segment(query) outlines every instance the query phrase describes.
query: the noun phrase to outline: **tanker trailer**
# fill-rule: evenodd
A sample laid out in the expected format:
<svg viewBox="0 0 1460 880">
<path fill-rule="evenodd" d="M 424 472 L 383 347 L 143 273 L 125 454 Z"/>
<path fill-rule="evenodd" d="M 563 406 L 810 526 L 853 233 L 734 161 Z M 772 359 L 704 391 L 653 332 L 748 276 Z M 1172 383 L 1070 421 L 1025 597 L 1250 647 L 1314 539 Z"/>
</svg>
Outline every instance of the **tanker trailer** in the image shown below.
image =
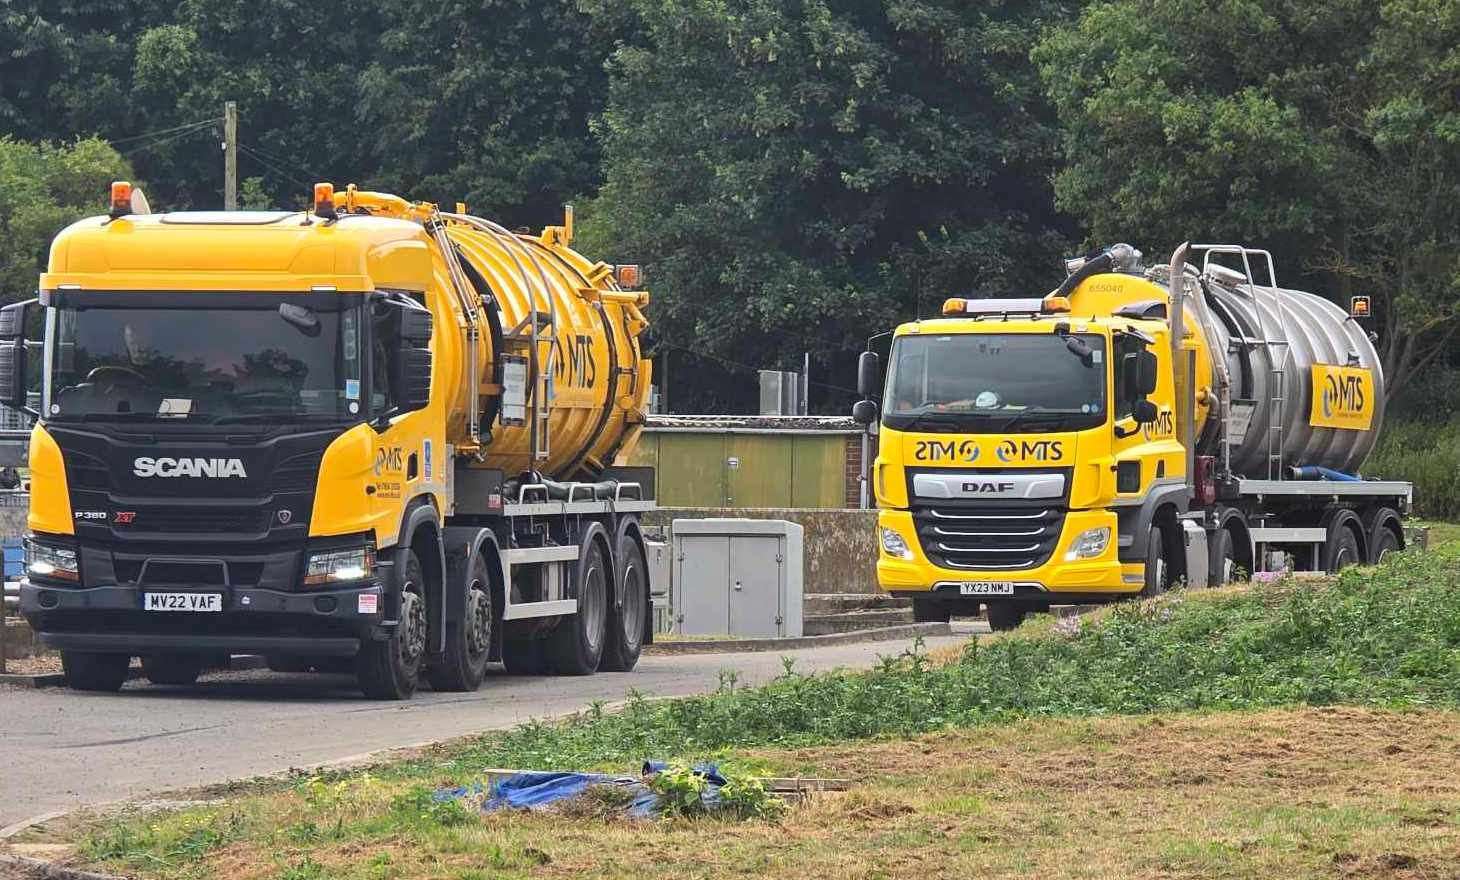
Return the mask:
<svg viewBox="0 0 1460 880">
<path fill-rule="evenodd" d="M 984 606 L 995 629 L 1015 626 L 1029 610 L 1161 593 L 1178 581 L 1202 586 L 1275 570 L 1333 571 L 1353 563 L 1374 562 L 1405 544 L 1401 515 L 1409 510 L 1413 487 L 1404 481 L 1365 479 L 1359 472 L 1383 422 L 1383 374 L 1371 341 L 1357 320 L 1319 296 L 1279 287 L 1269 253 L 1235 245 L 1185 245 L 1167 266 L 1145 270 L 1134 247 L 1118 245 L 1070 262 L 1068 278 L 1047 296 L 1025 299 L 948 299 L 942 317 L 897 327 L 880 400 L 877 355 L 864 353 L 854 418 L 879 425 L 879 453 L 870 477 L 879 504 L 879 582 L 885 591 L 912 598 L 918 620 L 940 620 Z"/>
<path fill-rule="evenodd" d="M 646 325 L 638 267 L 592 261 L 572 249 L 573 216 L 537 235 L 513 232 L 489 220 L 389 195 L 318 185 L 309 211 L 134 213 L 129 185 L 115 184 L 108 215 L 79 221 L 56 236 L 38 299 L 0 309 L 0 368 L 6 401 L 24 407 L 26 360 L 37 352 L 44 390 L 31 440 L 33 480 L 21 608 L 44 643 L 61 650 L 67 683 L 83 690 L 117 690 L 134 655 L 152 682 L 188 685 L 216 657 L 263 653 L 276 670 L 353 670 L 368 697 L 406 699 L 423 679 L 439 690 L 475 690 L 493 659 L 515 673 L 630 671 L 653 630 L 640 514 L 653 507 L 653 471 L 617 467 L 641 429 L 651 374 L 638 340 Z M 44 325 L 45 338 L 25 345 L 26 327 Z"/>
</svg>

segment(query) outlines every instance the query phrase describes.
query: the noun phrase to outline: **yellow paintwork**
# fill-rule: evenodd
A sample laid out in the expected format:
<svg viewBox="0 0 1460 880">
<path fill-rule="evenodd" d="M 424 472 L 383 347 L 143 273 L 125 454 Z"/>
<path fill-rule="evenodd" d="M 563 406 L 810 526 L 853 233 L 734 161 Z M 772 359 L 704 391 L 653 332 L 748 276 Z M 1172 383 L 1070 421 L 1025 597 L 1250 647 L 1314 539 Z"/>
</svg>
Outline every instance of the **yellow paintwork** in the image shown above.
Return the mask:
<svg viewBox="0 0 1460 880">
<path fill-rule="evenodd" d="M 1314 364 L 1311 368 L 1312 393 L 1309 424 L 1320 427 L 1366 431 L 1371 428 L 1376 406 L 1373 371 L 1365 368 Z"/>
<path fill-rule="evenodd" d="M 1071 295 L 1072 312 L 1001 320 L 954 317 L 903 324 L 894 336 L 966 334 L 1052 333 L 1056 321 L 1069 323 L 1072 332 L 1102 334 L 1113 353 L 1112 330 L 1135 328 L 1155 339 L 1149 349 L 1158 357 L 1157 388 L 1149 398 L 1158 405 L 1159 419 L 1124 438 L 1116 438 L 1111 422 L 1081 431 L 1008 435 L 902 432 L 883 425 L 880 429 L 878 455 L 872 466 L 872 488 L 879 505 L 879 526 L 899 531 L 914 553 L 914 560 L 895 559 L 879 549 L 878 578 L 883 589 L 901 591 L 929 590 L 939 583 L 965 581 L 1038 582 L 1052 592 L 1134 593 L 1142 588 L 1141 565 L 1121 564 L 1116 553 L 1116 508 L 1141 501 L 1158 483 L 1184 479 L 1186 457 L 1175 433 L 1173 372 L 1170 363 L 1170 333 L 1165 322 L 1112 317 L 1108 313 L 1127 303 L 1166 297 L 1164 289 L 1130 276 L 1094 276 Z M 1041 568 L 1023 571 L 943 569 L 933 565 L 922 553 L 909 509 L 906 468 L 946 468 L 972 472 L 987 469 L 1047 468 L 1054 466 L 1071 468 L 1070 506 L 1056 550 Z M 1063 559 L 1069 545 L 1084 529 L 1109 526 L 1112 538 L 1103 556 L 1071 563 Z M 1141 461 L 1140 489 L 1130 493 L 1116 492 L 1116 463 L 1131 460 Z M 1198 389 L 1211 385 L 1211 365 L 1199 334 L 1186 334 L 1184 348 L 1198 351 Z M 1113 373 L 1107 372 L 1107 400 L 1114 402 Z M 1137 427 L 1128 417 L 1118 423 L 1123 431 Z M 1204 421 L 1209 406 L 1198 404 L 1198 418 Z"/>
<path fill-rule="evenodd" d="M 434 316 L 432 390 L 427 407 L 395 418 L 380 432 L 362 424 L 347 431 L 327 448 L 320 470 L 310 534 L 337 535 L 373 531 L 381 548 L 395 542 L 406 506 L 423 498 L 445 516 L 453 509 L 448 487 L 454 452 L 474 466 L 500 468 L 511 477 L 531 467 L 560 479 L 594 472 L 623 458 L 639 435 L 650 388 L 650 363 L 642 357 L 638 336 L 646 327 L 647 292 L 618 290 L 609 264 L 591 261 L 571 249 L 571 221 L 537 235 L 484 233 L 475 218 L 440 214 L 435 206 L 350 188 L 334 197 L 341 216 L 334 222 L 296 212 L 246 212 L 89 218 L 72 225 L 55 237 L 41 287 L 107 291 L 252 292 L 397 290 L 418 294 Z M 484 445 L 479 449 L 467 434 L 468 409 L 475 394 L 484 410 L 503 390 L 492 381 L 496 352 L 482 308 L 475 375 L 471 375 L 467 320 L 451 282 L 452 270 L 427 227 L 444 221 L 449 238 L 489 284 L 507 334 L 532 311 L 557 314 L 554 326 L 543 330 L 538 356 L 545 372 L 552 370 L 550 416 L 551 454 L 544 460 L 530 461 L 527 428 L 482 423 Z M 40 426 L 32 438 L 32 530 L 72 533 L 64 472 L 57 446 Z"/>
<path fill-rule="evenodd" d="M 29 447 L 29 458 L 31 489 L 27 525 L 30 532 L 58 535 L 74 535 L 74 524 L 63 457 L 59 446 L 42 425 L 36 425 L 31 432 Z"/>
</svg>

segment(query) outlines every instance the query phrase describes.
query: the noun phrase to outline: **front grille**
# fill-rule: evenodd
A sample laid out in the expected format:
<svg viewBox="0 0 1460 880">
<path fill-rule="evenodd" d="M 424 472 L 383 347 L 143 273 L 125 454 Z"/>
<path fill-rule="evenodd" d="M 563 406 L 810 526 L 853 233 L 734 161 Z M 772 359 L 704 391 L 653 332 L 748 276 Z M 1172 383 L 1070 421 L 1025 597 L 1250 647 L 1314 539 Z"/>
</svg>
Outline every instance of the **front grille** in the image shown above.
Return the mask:
<svg viewBox="0 0 1460 880">
<path fill-rule="evenodd" d="M 918 537 L 925 555 L 938 567 L 978 571 L 1016 571 L 1037 568 L 1049 559 L 1060 537 L 1065 511 L 1057 507 L 962 507 L 940 506 L 915 510 L 914 516 Z"/>
<path fill-rule="evenodd" d="M 224 507 L 217 508 L 184 507 L 180 506 L 136 509 L 136 516 L 128 528 L 136 532 L 187 534 L 226 534 L 249 535 L 265 532 L 268 528 L 268 511 L 257 508 Z"/>
</svg>

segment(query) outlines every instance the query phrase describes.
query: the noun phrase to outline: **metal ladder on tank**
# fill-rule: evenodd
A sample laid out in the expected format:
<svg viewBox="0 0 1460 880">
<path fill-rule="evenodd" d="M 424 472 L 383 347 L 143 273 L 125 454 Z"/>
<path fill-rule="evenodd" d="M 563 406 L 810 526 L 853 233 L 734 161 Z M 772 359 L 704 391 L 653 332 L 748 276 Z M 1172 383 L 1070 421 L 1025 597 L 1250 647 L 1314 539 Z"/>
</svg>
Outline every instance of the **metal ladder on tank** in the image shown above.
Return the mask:
<svg viewBox="0 0 1460 880">
<path fill-rule="evenodd" d="M 1276 280 L 1274 259 L 1269 251 L 1237 245 L 1211 244 L 1196 244 L 1191 248 L 1204 251 L 1202 274 L 1207 275 L 1214 254 L 1229 254 L 1241 258 L 1248 294 L 1253 303 L 1261 339 L 1251 341 L 1262 344 L 1269 364 L 1269 383 L 1267 442 L 1268 480 L 1283 480 L 1283 459 L 1284 427 L 1287 400 L 1286 377 L 1291 351 L 1287 331 L 1287 311 Z M 1271 326 L 1264 313 L 1262 298 L 1254 281 L 1251 260 L 1256 255 L 1266 260 L 1271 292 L 1269 303 L 1276 316 L 1276 327 Z"/>
<path fill-rule="evenodd" d="M 506 341 L 526 347 L 532 381 L 529 424 L 530 468 L 535 470 L 538 463 L 548 460 L 551 453 L 551 406 L 554 395 L 553 376 L 556 366 L 557 347 L 552 344 L 556 336 L 556 305 L 546 273 L 540 261 L 516 234 L 492 221 L 466 214 L 445 214 L 450 219 L 471 226 L 495 239 L 513 262 L 529 300 L 528 314 L 516 326 L 503 334 Z M 545 315 L 536 308 L 536 301 L 539 290 L 549 309 Z M 549 344 L 547 358 L 541 358 L 540 345 L 545 342 Z M 537 284 L 528 271 L 528 263 L 536 270 Z M 551 330 L 552 335 L 543 335 L 544 328 Z"/>
</svg>

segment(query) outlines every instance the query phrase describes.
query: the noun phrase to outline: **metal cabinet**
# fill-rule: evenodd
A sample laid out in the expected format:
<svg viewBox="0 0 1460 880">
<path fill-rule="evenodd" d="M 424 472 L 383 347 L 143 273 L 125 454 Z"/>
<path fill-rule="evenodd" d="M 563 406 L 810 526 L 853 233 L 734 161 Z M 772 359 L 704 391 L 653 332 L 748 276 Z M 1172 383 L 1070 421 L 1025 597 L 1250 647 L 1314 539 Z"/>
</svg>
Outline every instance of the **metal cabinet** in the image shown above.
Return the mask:
<svg viewBox="0 0 1460 880">
<path fill-rule="evenodd" d="M 803 528 L 796 523 L 774 520 L 729 519 L 679 519 L 673 524 L 673 596 L 674 632 L 686 635 L 729 635 L 741 638 L 797 637 L 802 636 L 803 552 Z"/>
</svg>

